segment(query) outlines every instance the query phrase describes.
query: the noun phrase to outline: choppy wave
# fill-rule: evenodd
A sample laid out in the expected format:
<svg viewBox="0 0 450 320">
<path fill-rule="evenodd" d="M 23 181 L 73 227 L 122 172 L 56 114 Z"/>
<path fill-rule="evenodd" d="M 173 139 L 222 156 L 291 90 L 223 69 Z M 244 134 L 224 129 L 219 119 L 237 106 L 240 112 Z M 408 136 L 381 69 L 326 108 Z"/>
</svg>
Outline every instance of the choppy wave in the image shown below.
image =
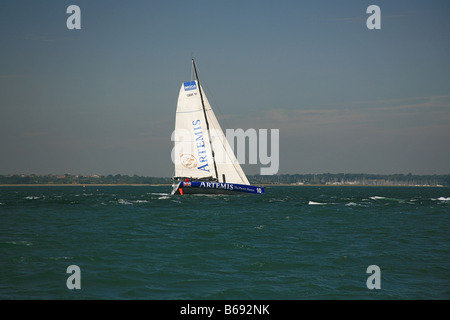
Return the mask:
<svg viewBox="0 0 450 320">
<path fill-rule="evenodd" d="M 436 199 L 431 198 L 433 199 L 431 200 L 443 201 L 445 202 L 450 201 L 450 197 L 440 197 Z"/>
<path fill-rule="evenodd" d="M 40 199 L 43 197 L 35 196 L 27 196 L 23 199 L 31 200 L 35 200 Z"/>
<path fill-rule="evenodd" d="M 395 202 L 403 202 L 407 201 L 407 199 L 403 199 L 391 197 L 377 196 L 371 196 L 370 199 L 373 200 L 378 201 Z"/>
<path fill-rule="evenodd" d="M 0 291 L 0 299 L 152 299 L 322 299 L 449 299 L 449 260 L 450 190 L 429 188 L 299 187 L 267 187 L 265 195 L 223 196 L 169 195 L 171 187 L 121 187 L 117 186 L 84 191 L 77 187 L 27 188 L 0 188 L 0 218 L 0 241 L 1 261 L 9 267 L 1 271 L 6 284 Z M 67 265 L 80 265 L 83 287 L 78 293 L 64 287 Z M 377 292 L 366 289 L 366 267 L 373 264 L 379 265 L 382 273 L 382 289 Z"/>
<path fill-rule="evenodd" d="M 118 203 L 123 205 L 127 205 L 142 204 L 149 203 L 149 200 L 141 200 L 143 199 L 137 200 L 120 199 L 116 201 L 118 202 Z"/>
<path fill-rule="evenodd" d="M 18 245 L 31 246 L 33 243 L 29 241 L 6 241 L 5 243 L 7 244 Z"/>
<path fill-rule="evenodd" d="M 323 203 L 311 201 L 310 202 L 309 200 L 308 205 L 326 205 L 329 203 Z"/>
<path fill-rule="evenodd" d="M 123 199 L 119 199 L 117 202 L 120 204 L 127 205 L 132 205 L 133 203 L 127 200 Z"/>
</svg>

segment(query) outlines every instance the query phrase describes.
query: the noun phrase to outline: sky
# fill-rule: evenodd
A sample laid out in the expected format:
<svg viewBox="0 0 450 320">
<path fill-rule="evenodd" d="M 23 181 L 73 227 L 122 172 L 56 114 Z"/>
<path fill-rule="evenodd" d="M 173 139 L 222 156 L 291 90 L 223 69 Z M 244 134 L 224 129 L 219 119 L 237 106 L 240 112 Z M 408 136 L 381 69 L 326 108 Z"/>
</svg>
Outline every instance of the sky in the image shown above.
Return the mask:
<svg viewBox="0 0 450 320">
<path fill-rule="evenodd" d="M 174 171 L 170 156 L 173 145 L 171 134 L 174 128 L 176 104 L 182 82 L 191 80 L 191 59 L 195 58 L 202 84 L 223 129 L 279 129 L 279 174 L 301 173 L 450 174 L 450 1 L 444 0 L 248 1 L 146 1 L 82 0 L 60 1 L 2 0 L 0 4 L 0 174 L 120 174 L 171 177 Z M 65 10 L 71 5 L 79 5 L 82 29 L 68 29 L 66 22 L 72 15 Z M 380 7 L 381 29 L 369 29 L 365 23 L 372 14 L 365 11 L 372 4 Z M 257 174 L 262 165 L 244 166 L 246 174 Z"/>
</svg>

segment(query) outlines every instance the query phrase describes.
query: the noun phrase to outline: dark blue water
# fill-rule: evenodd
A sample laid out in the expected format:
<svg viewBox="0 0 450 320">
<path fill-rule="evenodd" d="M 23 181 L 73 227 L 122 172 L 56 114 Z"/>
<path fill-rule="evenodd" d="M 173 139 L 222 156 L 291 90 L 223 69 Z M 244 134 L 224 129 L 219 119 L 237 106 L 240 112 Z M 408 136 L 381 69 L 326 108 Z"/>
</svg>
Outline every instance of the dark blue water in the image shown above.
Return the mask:
<svg viewBox="0 0 450 320">
<path fill-rule="evenodd" d="M 202 195 L 169 196 L 170 186 L 36 187 L 0 187 L 0 299 L 296 299 L 450 299 L 450 188 L 410 187 L 267 187 L 265 195 Z M 71 274 L 65 272 L 70 265 L 79 265 L 81 289 L 68 289 L 66 282 Z M 380 267 L 380 289 L 368 289 L 366 282 L 370 275 L 366 270 L 371 264 Z"/>
</svg>

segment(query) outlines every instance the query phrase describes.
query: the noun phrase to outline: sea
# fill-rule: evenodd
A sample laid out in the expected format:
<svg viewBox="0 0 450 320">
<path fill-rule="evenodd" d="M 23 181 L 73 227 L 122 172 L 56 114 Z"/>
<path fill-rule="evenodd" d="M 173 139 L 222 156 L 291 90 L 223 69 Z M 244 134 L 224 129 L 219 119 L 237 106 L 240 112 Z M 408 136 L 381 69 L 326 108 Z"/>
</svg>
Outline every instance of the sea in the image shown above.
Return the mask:
<svg viewBox="0 0 450 320">
<path fill-rule="evenodd" d="M 170 195 L 171 186 L 8 186 L 0 187 L 0 300 L 175 300 L 179 301 L 228 300 L 450 300 L 450 187 L 364 187 L 342 186 L 267 186 L 264 195 L 245 194 L 233 195 Z"/>
</svg>

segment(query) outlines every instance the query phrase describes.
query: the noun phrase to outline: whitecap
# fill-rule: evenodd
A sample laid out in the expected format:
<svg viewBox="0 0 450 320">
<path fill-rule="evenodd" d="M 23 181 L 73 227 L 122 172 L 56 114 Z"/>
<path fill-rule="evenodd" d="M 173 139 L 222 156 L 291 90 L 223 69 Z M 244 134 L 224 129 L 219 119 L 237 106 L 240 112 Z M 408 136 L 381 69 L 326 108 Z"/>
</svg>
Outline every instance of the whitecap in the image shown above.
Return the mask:
<svg viewBox="0 0 450 320">
<path fill-rule="evenodd" d="M 20 245 L 31 246 L 32 244 L 31 242 L 27 241 L 8 241 L 5 243 L 16 245 Z"/>
<path fill-rule="evenodd" d="M 350 202 L 345 205 L 346 206 L 358 206 L 358 204 L 354 202 Z"/>
<path fill-rule="evenodd" d="M 137 200 L 132 202 L 136 203 L 147 203 L 150 201 L 144 200 Z"/>
<path fill-rule="evenodd" d="M 308 205 L 325 205 L 328 203 L 321 203 L 317 202 L 309 201 Z"/>
<path fill-rule="evenodd" d="M 450 197 L 440 197 L 436 199 L 432 199 L 432 200 L 445 201 L 450 201 Z"/>
<path fill-rule="evenodd" d="M 374 197 L 370 197 L 370 199 L 377 200 L 386 199 L 386 197 L 376 196 L 372 196 Z"/>
<path fill-rule="evenodd" d="M 24 198 L 28 200 L 33 200 L 40 199 L 40 197 L 34 196 L 28 196 Z"/>
<path fill-rule="evenodd" d="M 74 258 L 72 257 L 66 256 L 63 256 L 59 257 L 51 257 L 48 259 L 55 260 L 70 260 Z"/>
<path fill-rule="evenodd" d="M 132 205 L 133 203 L 123 199 L 119 199 L 118 202 L 120 204 L 128 205 Z"/>
</svg>

